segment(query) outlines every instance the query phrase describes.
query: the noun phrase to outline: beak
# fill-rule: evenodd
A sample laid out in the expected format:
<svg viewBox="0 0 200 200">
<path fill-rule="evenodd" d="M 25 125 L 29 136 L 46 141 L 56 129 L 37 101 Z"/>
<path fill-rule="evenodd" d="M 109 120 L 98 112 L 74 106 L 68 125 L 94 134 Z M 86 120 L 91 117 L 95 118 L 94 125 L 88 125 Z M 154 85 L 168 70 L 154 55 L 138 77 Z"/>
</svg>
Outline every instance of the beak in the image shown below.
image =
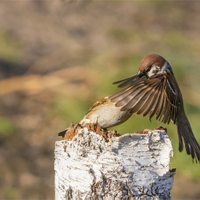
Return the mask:
<svg viewBox="0 0 200 200">
<path fill-rule="evenodd" d="M 139 71 L 137 75 L 138 78 L 140 78 L 144 76 L 145 75 L 146 75 L 145 71 L 141 72 Z"/>
</svg>

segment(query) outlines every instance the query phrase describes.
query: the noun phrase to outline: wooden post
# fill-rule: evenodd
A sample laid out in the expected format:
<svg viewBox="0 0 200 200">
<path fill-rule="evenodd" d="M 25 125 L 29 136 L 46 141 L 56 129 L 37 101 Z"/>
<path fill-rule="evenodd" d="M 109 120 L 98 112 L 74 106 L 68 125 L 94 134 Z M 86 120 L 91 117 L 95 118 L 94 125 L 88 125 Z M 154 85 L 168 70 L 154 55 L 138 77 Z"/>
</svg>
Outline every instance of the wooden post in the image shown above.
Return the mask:
<svg viewBox="0 0 200 200">
<path fill-rule="evenodd" d="M 124 199 L 171 199 L 170 190 L 172 189 L 175 170 L 170 170 L 170 159 L 173 155 L 173 151 L 171 143 L 165 130 L 155 130 L 140 134 L 127 134 L 120 136 L 114 136 L 108 139 L 108 143 L 103 136 L 99 135 L 94 132 L 87 129 L 88 128 L 78 129 L 77 134 L 73 137 L 72 141 L 63 140 L 55 142 L 55 162 L 54 166 L 55 170 L 55 200 L 78 199 L 99 199 L 108 200 L 113 199 L 117 200 Z"/>
</svg>

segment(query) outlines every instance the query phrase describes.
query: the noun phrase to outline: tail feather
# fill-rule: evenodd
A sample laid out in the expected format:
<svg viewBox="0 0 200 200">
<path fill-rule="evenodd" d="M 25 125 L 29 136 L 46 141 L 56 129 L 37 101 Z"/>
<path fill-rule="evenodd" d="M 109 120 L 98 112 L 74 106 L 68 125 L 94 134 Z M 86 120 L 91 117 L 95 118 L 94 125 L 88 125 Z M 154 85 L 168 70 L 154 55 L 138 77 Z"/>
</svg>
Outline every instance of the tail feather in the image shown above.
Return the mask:
<svg viewBox="0 0 200 200">
<path fill-rule="evenodd" d="M 186 151 L 189 156 L 190 154 L 193 159 L 197 159 L 200 163 L 200 147 L 198 143 L 195 138 L 193 133 L 189 122 L 185 113 L 182 113 L 177 116 L 177 128 L 179 139 L 179 151 L 182 152 L 183 150 L 183 142 L 185 145 Z"/>
</svg>

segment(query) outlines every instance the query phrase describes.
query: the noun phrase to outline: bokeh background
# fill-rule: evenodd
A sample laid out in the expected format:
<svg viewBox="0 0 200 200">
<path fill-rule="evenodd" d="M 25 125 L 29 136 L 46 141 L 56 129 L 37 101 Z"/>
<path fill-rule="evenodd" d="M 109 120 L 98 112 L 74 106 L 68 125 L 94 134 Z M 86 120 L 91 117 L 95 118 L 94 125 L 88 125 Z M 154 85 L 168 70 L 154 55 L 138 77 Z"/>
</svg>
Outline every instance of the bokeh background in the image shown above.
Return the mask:
<svg viewBox="0 0 200 200">
<path fill-rule="evenodd" d="M 200 142 L 200 15 L 200 3 L 196 1 L 114 1 L 58 1 L 0 1 L 0 153 L 0 199 L 54 199 L 54 172 L 53 168 L 54 156 L 54 142 L 61 139 L 56 134 L 70 125 L 71 121 L 78 121 L 83 117 L 94 102 L 117 91 L 117 87 L 111 82 L 125 78 L 138 72 L 138 65 L 143 57 L 151 53 L 158 53 L 168 60 L 173 69 L 183 94 L 186 112 L 190 121 L 197 140 Z M 171 168 L 177 168 L 172 195 L 172 199 L 200 199 L 200 165 L 192 163 L 192 159 L 184 152 L 178 153 L 178 139 L 175 125 L 170 125 L 164 125 L 168 130 L 168 134 L 172 142 L 174 150 L 174 156 L 171 161 Z M 152 129 L 162 124 L 153 119 L 151 123 L 147 117 L 134 116 L 126 122 L 115 128 L 122 134 L 129 132 L 135 132 L 147 128 Z"/>
</svg>

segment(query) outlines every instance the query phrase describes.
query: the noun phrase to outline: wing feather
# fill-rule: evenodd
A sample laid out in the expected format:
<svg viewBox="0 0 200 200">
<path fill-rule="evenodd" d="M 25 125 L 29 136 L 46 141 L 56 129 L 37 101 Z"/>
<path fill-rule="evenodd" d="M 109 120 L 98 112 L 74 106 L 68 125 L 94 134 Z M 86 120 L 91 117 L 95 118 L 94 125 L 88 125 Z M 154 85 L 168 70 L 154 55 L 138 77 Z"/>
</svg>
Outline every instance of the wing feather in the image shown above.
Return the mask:
<svg viewBox="0 0 200 200">
<path fill-rule="evenodd" d="M 135 107 L 138 107 L 138 103 L 143 101 L 141 101 L 144 97 L 145 99 L 145 95 L 148 91 L 150 89 L 146 86 L 147 87 L 142 87 L 139 92 L 134 95 L 134 96 L 132 95 L 130 100 L 128 102 L 122 109 L 123 110 L 127 110 L 131 109 Z"/>
<path fill-rule="evenodd" d="M 154 103 L 154 108 L 151 110 L 149 118 L 150 119 L 158 112 L 159 108 L 159 104 L 160 98 L 162 91 L 162 85 L 159 85 L 159 86 L 156 92 L 158 93 L 154 96 L 156 96 L 156 99 Z"/>
<path fill-rule="evenodd" d="M 114 83 L 121 83 L 119 87 L 130 84 L 128 87 L 110 96 L 109 98 L 112 102 L 116 102 L 116 107 L 122 107 L 121 110 L 129 110 L 133 113 L 142 114 L 143 112 L 143 116 L 149 115 L 149 120 L 156 114 L 156 119 L 165 123 L 169 124 L 171 120 L 175 123 L 176 121 L 177 105 L 176 94 L 174 90 L 173 84 L 173 79 L 167 74 L 158 74 L 149 78 L 145 78 L 141 77 L 136 80 L 136 76 L 130 77 L 127 79 L 125 79 Z"/>
<path fill-rule="evenodd" d="M 137 74 L 135 75 L 134 75 L 125 79 L 120 80 L 113 83 L 114 84 L 119 84 L 118 87 L 120 88 L 124 87 L 128 85 L 135 84 L 145 79 L 146 79 L 146 77 L 141 75 L 142 74 Z"/>
<path fill-rule="evenodd" d="M 118 102 L 114 105 L 118 107 L 123 106 L 125 105 L 137 96 L 137 94 L 141 92 L 142 88 L 141 85 L 137 85 L 139 86 L 133 87 L 129 90 L 124 93 L 122 93 L 124 94 L 120 96 L 115 98 L 115 101 L 119 100 L 118 101 Z"/>
<path fill-rule="evenodd" d="M 146 116 L 152 109 L 152 108 L 154 105 L 156 97 L 155 94 L 156 88 L 153 88 L 150 95 L 151 95 L 150 101 L 148 103 L 147 101 L 146 108 L 144 109 L 143 116 Z"/>
<path fill-rule="evenodd" d="M 137 112 L 138 115 L 144 112 L 147 107 L 150 101 L 151 103 L 153 99 L 152 87 L 151 90 L 146 93 L 146 97 L 143 98 L 145 98 L 144 102 L 140 101 L 141 106 L 140 107 L 140 108 Z"/>
</svg>

